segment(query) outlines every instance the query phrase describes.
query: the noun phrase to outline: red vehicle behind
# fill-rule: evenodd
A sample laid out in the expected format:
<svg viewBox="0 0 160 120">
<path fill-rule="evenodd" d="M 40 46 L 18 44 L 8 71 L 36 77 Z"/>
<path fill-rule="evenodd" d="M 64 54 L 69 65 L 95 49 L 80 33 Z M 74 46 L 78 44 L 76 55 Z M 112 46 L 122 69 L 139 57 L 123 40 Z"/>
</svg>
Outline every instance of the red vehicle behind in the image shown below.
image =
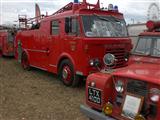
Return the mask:
<svg viewBox="0 0 160 120">
<path fill-rule="evenodd" d="M 90 73 L 97 71 L 97 66 L 102 67 L 104 66 L 102 61 L 104 54 L 112 52 L 116 56 L 118 61 L 115 67 L 119 67 L 126 66 L 128 62 L 127 58 L 132 46 L 131 41 L 128 37 L 125 21 L 123 17 L 123 14 L 119 13 L 116 6 L 114 10 L 111 4 L 109 10 L 101 10 L 99 4 L 99 0 L 96 5 L 87 3 L 85 0 L 81 3 L 70 3 L 53 14 L 54 15 L 44 17 L 30 29 L 21 31 L 17 33 L 16 40 L 16 58 L 21 61 L 22 65 L 25 69 L 29 69 L 30 66 L 35 67 L 40 69 L 58 74 L 65 85 L 70 86 L 77 86 L 83 76 L 86 76 Z"/>
<path fill-rule="evenodd" d="M 144 32 L 139 35 L 139 39 L 135 48 L 131 56 L 129 62 L 130 60 L 129 66 L 117 69 L 118 70 L 102 70 L 101 72 L 92 74 L 88 76 L 86 83 L 86 102 L 89 107 L 83 106 L 82 104 L 81 108 L 82 112 L 92 119 L 97 120 L 160 120 L 160 22 L 149 21 L 147 24 L 148 31 Z M 114 64 L 116 63 L 114 55 L 109 54 L 104 57 L 104 61 L 107 65 L 110 63 Z"/>
<path fill-rule="evenodd" d="M 1 55 L 6 56 L 14 56 L 14 46 L 15 32 L 14 31 L 10 29 L 5 29 L 7 30 L 0 30 L 0 56 L 3 56 Z"/>
</svg>

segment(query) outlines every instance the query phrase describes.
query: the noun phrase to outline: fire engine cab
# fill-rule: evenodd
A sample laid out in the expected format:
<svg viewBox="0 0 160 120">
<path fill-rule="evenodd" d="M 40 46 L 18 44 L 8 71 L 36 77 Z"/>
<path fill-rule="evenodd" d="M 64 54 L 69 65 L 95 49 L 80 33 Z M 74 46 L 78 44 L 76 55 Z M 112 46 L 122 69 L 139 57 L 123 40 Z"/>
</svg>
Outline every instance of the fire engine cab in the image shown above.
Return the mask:
<svg viewBox="0 0 160 120">
<path fill-rule="evenodd" d="M 103 56 L 107 53 L 111 53 L 115 55 L 117 60 L 116 68 L 128 65 L 128 54 L 130 51 L 132 46 L 131 41 L 128 37 L 125 20 L 124 19 L 123 14 L 118 12 L 118 7 L 110 4 L 108 10 L 104 10 L 100 8 L 99 1 L 95 4 L 90 4 L 83 0 L 83 2 L 79 2 L 75 0 L 75 2 L 71 2 L 53 14 L 49 16 L 43 16 L 43 18 L 29 29 L 23 30 L 18 32 L 16 38 L 16 58 L 20 61 L 22 65 L 25 69 L 29 69 L 31 67 L 35 67 L 47 71 L 58 74 L 63 83 L 68 86 L 76 86 L 80 81 L 82 77 L 94 72 L 99 68 L 104 67 L 103 60 Z"/>
<path fill-rule="evenodd" d="M 14 46 L 15 34 L 15 30 L 11 28 L 6 28 L 8 29 L 1 29 L 0 32 L 0 56 L 3 56 L 1 55 L 6 56 L 14 56 Z"/>
<path fill-rule="evenodd" d="M 101 70 L 100 72 L 89 75 L 86 82 L 86 103 L 89 107 L 81 105 L 81 111 L 85 114 L 90 118 L 94 120 L 160 120 L 160 22 L 147 21 L 148 31 L 141 33 L 138 40 L 137 44 L 131 56 L 129 61 L 129 65 L 125 67 L 116 69 L 116 70 L 111 69 L 110 65 L 116 65 L 116 60 L 115 55 L 108 53 L 104 56 L 104 63 L 106 64 L 106 68 Z"/>
</svg>

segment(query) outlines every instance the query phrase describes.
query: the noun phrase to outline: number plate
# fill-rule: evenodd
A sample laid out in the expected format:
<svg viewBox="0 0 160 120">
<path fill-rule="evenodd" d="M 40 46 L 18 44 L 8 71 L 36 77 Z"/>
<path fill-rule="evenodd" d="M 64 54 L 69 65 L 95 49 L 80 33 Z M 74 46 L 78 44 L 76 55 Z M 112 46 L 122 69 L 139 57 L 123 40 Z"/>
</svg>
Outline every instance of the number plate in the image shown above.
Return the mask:
<svg viewBox="0 0 160 120">
<path fill-rule="evenodd" d="M 89 87 L 88 88 L 88 100 L 91 102 L 101 105 L 101 91 L 95 88 Z"/>
</svg>

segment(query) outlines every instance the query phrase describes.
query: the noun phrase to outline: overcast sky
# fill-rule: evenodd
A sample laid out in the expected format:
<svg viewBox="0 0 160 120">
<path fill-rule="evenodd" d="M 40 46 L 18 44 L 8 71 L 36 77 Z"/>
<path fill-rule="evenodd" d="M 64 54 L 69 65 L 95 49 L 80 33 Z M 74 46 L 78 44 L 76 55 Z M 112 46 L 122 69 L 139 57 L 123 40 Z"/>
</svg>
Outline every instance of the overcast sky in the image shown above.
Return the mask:
<svg viewBox="0 0 160 120">
<path fill-rule="evenodd" d="M 0 0 L 0 24 L 12 24 L 18 19 L 18 15 L 21 14 L 26 15 L 29 17 L 34 17 L 35 13 L 35 3 L 38 3 L 40 7 L 42 15 L 46 13 L 46 11 L 50 14 L 54 13 L 56 11 L 68 3 L 74 1 L 72 0 Z M 123 13 L 127 22 L 127 23 L 138 22 L 145 22 L 147 19 L 148 10 L 149 6 L 151 3 L 155 3 L 159 5 L 160 7 L 160 0 L 100 0 L 101 6 L 106 7 L 111 3 L 119 6 L 119 11 Z M 98 2 L 96 1 L 98 0 L 87 0 L 87 2 L 94 3 Z M 81 0 L 80 0 L 78 1 L 83 1 Z M 159 14 L 160 16 L 160 13 Z"/>
</svg>

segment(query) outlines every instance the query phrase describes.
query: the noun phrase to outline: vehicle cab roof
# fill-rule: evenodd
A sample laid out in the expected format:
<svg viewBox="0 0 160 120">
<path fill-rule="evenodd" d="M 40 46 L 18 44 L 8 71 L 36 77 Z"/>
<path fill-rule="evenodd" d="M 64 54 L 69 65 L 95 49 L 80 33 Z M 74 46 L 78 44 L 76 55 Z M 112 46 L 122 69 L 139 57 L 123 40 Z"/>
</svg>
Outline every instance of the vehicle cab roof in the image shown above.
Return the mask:
<svg viewBox="0 0 160 120">
<path fill-rule="evenodd" d="M 86 7 L 83 7 L 85 6 L 81 3 L 76 4 L 71 2 L 71 3 L 68 4 L 53 14 L 49 16 L 44 18 L 42 21 L 59 18 L 68 17 L 66 16 L 85 15 L 91 15 L 95 14 L 100 15 L 106 15 L 113 16 L 120 19 L 123 19 L 123 14 L 117 11 L 109 10 L 105 10 L 98 8 L 94 8 L 90 9 Z"/>
</svg>

